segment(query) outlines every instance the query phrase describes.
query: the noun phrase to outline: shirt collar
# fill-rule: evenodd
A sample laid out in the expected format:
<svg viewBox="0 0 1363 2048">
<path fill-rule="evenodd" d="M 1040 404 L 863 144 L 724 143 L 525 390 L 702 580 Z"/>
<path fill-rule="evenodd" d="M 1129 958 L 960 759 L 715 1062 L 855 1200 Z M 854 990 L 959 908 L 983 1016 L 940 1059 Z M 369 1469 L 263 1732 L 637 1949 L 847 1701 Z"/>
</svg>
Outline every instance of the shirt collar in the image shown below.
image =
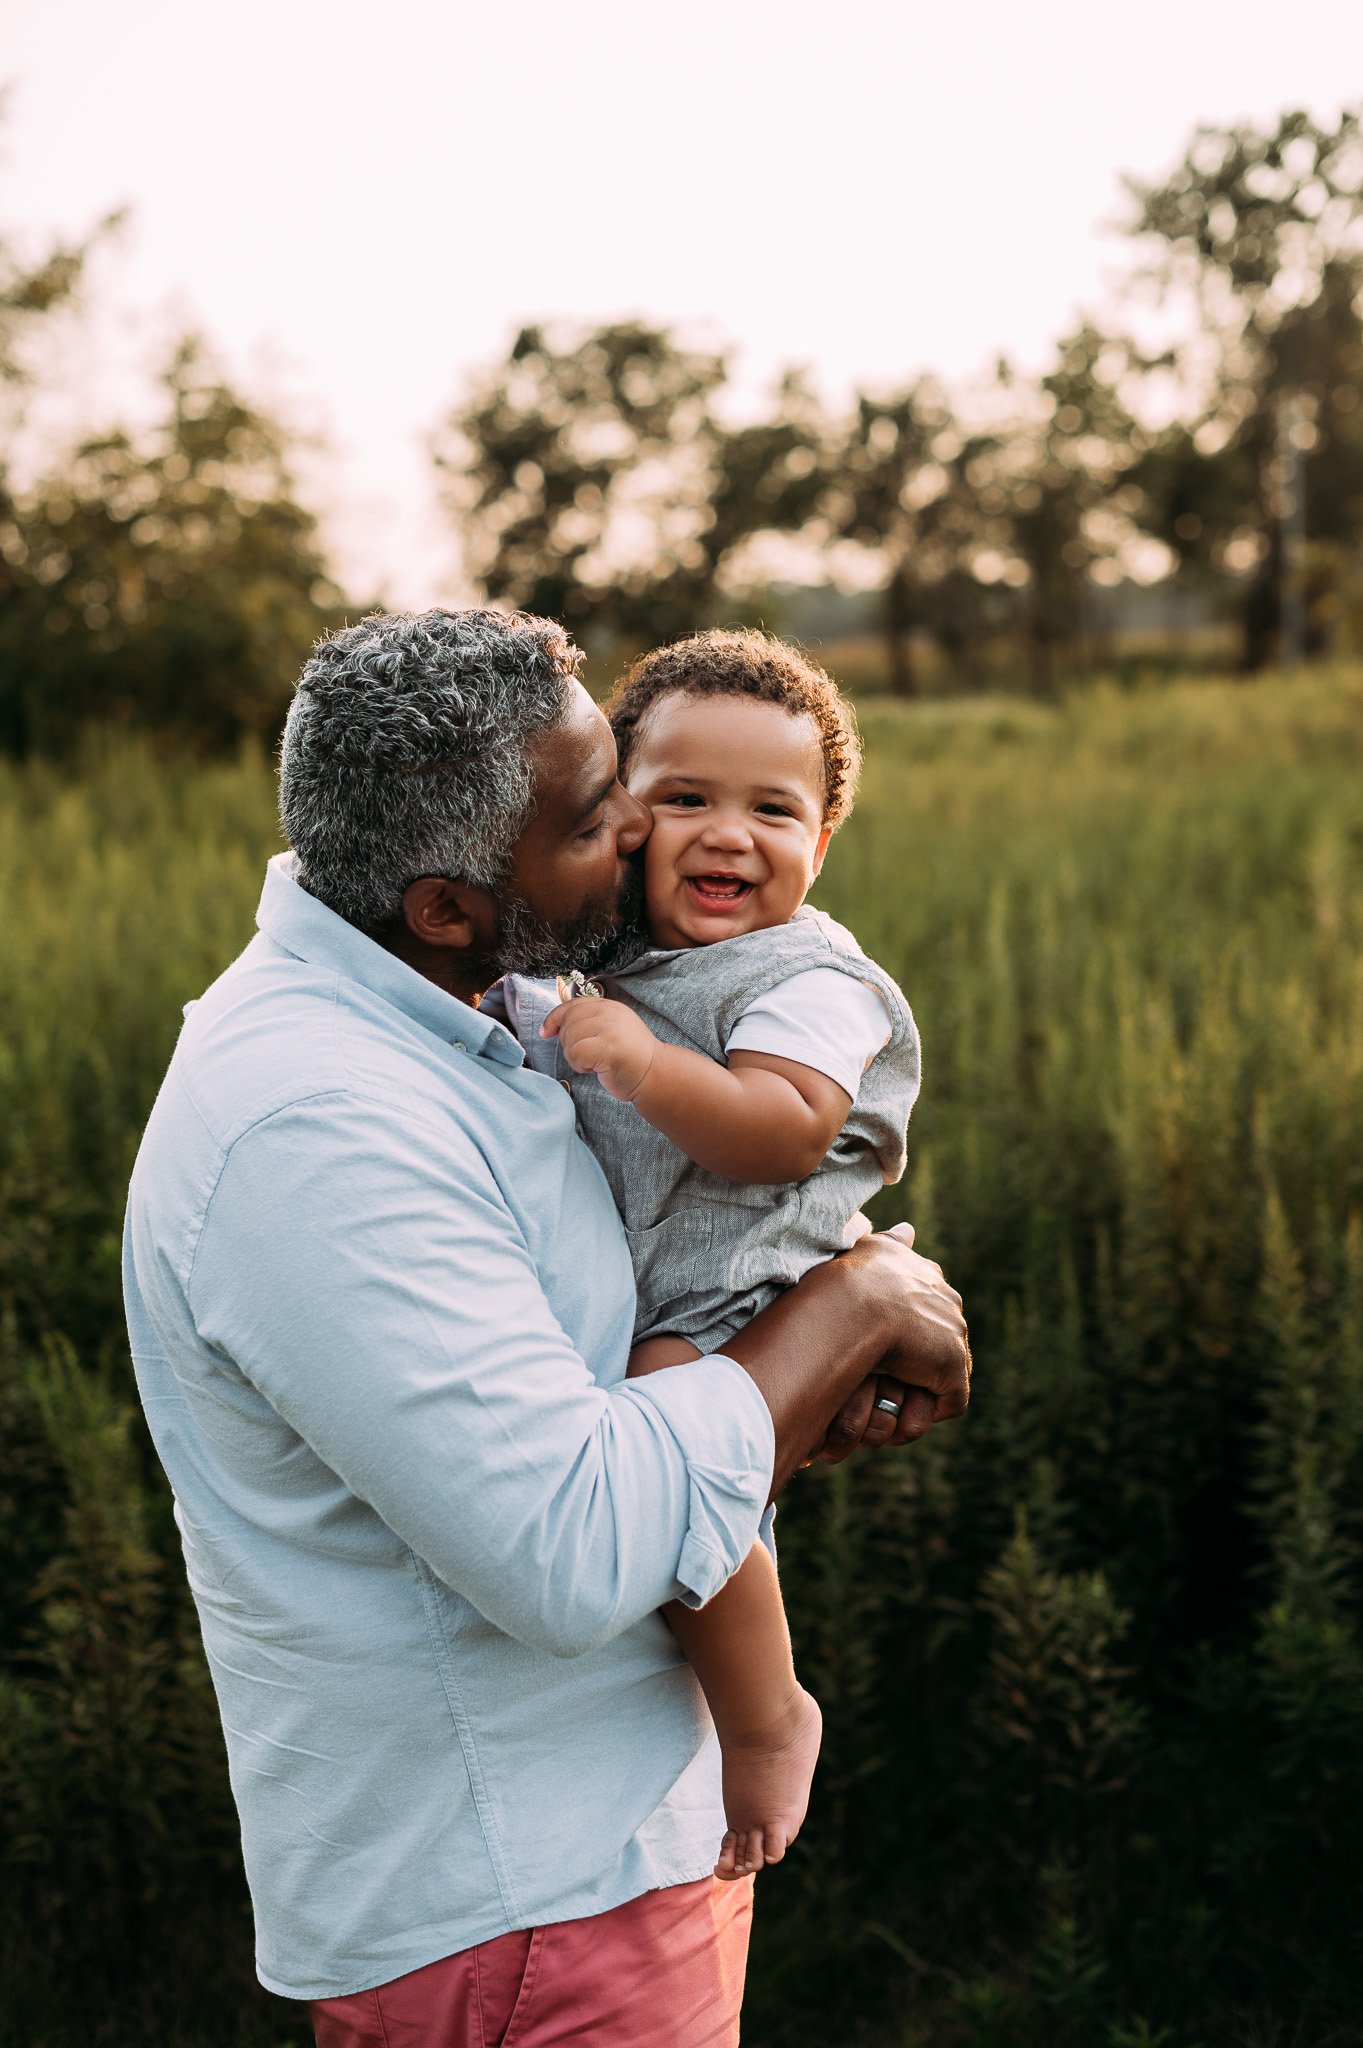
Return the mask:
<svg viewBox="0 0 1363 2048">
<path fill-rule="evenodd" d="M 388 1002 L 442 1040 L 509 1066 L 525 1063 L 521 1047 L 505 1026 L 447 993 L 340 917 L 303 888 L 297 878 L 297 856 L 290 852 L 273 856 L 268 865 L 256 921 L 260 930 L 285 951 L 313 965 L 340 973 Z"/>
</svg>

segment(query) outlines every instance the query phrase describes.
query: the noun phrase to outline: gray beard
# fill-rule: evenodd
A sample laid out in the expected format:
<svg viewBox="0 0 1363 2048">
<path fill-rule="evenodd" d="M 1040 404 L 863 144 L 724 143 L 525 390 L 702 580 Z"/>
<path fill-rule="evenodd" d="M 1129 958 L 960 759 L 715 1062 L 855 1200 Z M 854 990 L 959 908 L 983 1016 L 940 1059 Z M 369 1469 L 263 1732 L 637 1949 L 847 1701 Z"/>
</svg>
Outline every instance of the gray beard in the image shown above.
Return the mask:
<svg viewBox="0 0 1363 2048">
<path fill-rule="evenodd" d="M 576 969 L 585 976 L 622 970 L 643 954 L 651 943 L 643 917 L 642 867 L 632 863 L 615 906 L 596 905 L 558 926 L 542 918 L 510 890 L 502 896 L 497 961 L 500 972 L 543 978 Z"/>
</svg>

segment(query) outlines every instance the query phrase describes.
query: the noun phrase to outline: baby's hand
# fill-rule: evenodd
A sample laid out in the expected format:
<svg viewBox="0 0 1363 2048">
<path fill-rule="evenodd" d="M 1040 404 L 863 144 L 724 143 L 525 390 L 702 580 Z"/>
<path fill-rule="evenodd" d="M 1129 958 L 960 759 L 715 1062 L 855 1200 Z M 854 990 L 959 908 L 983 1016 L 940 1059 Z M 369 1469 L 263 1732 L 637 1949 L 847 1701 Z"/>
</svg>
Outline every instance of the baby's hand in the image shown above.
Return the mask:
<svg viewBox="0 0 1363 2048">
<path fill-rule="evenodd" d="M 658 1042 L 647 1025 L 625 1004 L 605 998 L 582 997 L 556 1007 L 541 1025 L 542 1037 L 557 1037 L 570 1066 L 578 1073 L 594 1072 L 607 1092 L 618 1100 L 630 1101 L 637 1094 L 652 1065 Z"/>
</svg>

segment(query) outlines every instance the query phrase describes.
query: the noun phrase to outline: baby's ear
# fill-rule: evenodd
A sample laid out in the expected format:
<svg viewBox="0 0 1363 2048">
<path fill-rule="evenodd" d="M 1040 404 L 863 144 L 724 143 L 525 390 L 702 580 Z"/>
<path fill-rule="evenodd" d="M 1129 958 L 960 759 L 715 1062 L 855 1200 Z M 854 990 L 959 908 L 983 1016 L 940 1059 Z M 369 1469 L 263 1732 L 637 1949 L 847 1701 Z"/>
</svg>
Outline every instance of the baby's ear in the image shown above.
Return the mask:
<svg viewBox="0 0 1363 2048">
<path fill-rule="evenodd" d="M 833 832 L 833 827 L 825 825 L 820 832 L 817 842 L 813 864 L 813 873 L 816 878 L 821 871 L 824 860 Z"/>
</svg>

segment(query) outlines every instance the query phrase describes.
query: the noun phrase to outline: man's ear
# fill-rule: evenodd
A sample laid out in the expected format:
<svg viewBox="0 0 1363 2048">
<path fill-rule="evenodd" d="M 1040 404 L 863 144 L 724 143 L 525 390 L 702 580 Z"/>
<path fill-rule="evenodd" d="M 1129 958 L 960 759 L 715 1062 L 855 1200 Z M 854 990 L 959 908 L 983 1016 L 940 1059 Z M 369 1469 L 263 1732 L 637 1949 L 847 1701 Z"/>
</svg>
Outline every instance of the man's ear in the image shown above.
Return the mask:
<svg viewBox="0 0 1363 2048">
<path fill-rule="evenodd" d="M 477 885 L 428 875 L 411 882 L 403 892 L 402 917 L 408 933 L 425 945 L 462 950 L 477 949 L 492 939 L 497 927 L 497 909 L 489 892 Z"/>
<path fill-rule="evenodd" d="M 832 826 L 825 826 L 821 831 L 817 840 L 813 866 L 813 873 L 816 878 L 821 871 L 833 831 Z"/>
</svg>

